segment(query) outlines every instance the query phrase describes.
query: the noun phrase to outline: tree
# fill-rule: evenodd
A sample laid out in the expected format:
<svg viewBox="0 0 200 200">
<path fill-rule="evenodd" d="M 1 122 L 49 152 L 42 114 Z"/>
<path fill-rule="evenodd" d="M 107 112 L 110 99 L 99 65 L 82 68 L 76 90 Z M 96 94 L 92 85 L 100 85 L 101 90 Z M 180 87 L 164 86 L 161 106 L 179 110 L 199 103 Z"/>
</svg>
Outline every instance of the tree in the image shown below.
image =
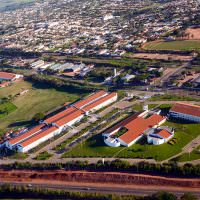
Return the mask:
<svg viewBox="0 0 200 200">
<path fill-rule="evenodd" d="M 160 191 L 162 192 L 158 192 L 152 195 L 153 196 L 149 199 L 156 200 L 177 200 L 177 197 L 173 194 L 168 192 Z"/>
<path fill-rule="evenodd" d="M 33 118 L 33 121 L 38 122 L 44 118 L 45 116 L 45 114 L 41 112 L 40 112 L 36 114 L 35 114 Z"/>
<path fill-rule="evenodd" d="M 184 200 L 198 200 L 198 199 L 194 194 L 188 193 L 186 193 L 179 199 Z"/>
</svg>

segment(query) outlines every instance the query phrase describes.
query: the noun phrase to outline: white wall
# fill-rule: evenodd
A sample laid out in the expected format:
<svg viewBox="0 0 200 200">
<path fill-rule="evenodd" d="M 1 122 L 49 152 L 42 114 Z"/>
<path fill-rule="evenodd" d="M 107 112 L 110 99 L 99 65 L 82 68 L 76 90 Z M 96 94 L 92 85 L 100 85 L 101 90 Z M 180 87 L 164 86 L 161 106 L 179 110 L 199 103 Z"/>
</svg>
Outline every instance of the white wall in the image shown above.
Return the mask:
<svg viewBox="0 0 200 200">
<path fill-rule="evenodd" d="M 195 116 L 181 113 L 173 112 L 170 111 L 170 115 L 173 117 L 182 119 L 196 122 L 200 122 L 200 117 Z"/>
<path fill-rule="evenodd" d="M 36 141 L 30 144 L 25 147 L 24 146 L 21 150 L 20 148 L 19 151 L 24 153 L 25 152 L 30 151 L 28 150 L 32 149 L 37 146 L 43 142 L 44 142 L 53 137 L 58 133 L 58 129 L 56 129 L 56 130 L 43 137 Z"/>
<path fill-rule="evenodd" d="M 117 100 L 117 95 L 115 96 L 110 99 L 109 99 L 106 101 L 98 105 L 90 110 L 90 112 L 94 112 L 112 103 Z"/>
<path fill-rule="evenodd" d="M 119 147 L 120 146 L 120 142 L 117 142 L 116 139 L 111 140 L 111 141 L 106 138 L 107 139 L 104 139 L 105 144 L 111 147 Z"/>
</svg>

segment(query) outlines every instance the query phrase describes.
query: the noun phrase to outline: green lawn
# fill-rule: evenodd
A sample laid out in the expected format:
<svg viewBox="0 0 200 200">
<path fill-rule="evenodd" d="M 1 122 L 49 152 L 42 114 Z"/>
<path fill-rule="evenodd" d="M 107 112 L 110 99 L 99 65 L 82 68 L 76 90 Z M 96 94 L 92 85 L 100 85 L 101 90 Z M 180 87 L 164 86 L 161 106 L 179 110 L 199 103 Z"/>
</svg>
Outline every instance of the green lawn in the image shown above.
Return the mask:
<svg viewBox="0 0 200 200">
<path fill-rule="evenodd" d="M 168 101 L 200 101 L 200 98 L 196 98 L 188 96 L 182 96 L 167 94 L 161 95 L 157 94 L 159 95 L 155 95 L 150 98 L 150 101 L 163 101 L 161 100 Z"/>
<path fill-rule="evenodd" d="M 173 159 L 173 160 L 181 162 L 184 162 L 196 160 L 200 159 L 200 145 L 199 147 L 195 149 L 190 153 L 185 153 Z"/>
<path fill-rule="evenodd" d="M 51 156 L 52 158 L 52 154 L 51 154 L 46 151 L 40 153 L 33 159 L 38 160 L 46 160 L 50 158 Z"/>
<path fill-rule="evenodd" d="M 22 95 L 14 98 L 15 99 L 11 102 L 18 107 L 13 111 L 7 115 L 0 119 L 0 130 L 5 131 L 5 129 L 10 128 L 14 129 L 15 128 L 25 126 L 30 124 L 30 121 L 35 114 L 39 112 L 47 112 L 57 107 L 62 105 L 66 102 L 72 102 L 82 97 L 80 95 L 76 94 L 71 94 L 66 91 L 59 91 L 55 89 L 49 88 L 44 88 L 37 86 L 37 87 L 28 82 L 23 81 L 21 82 L 17 82 L 14 84 L 8 87 L 0 89 L 0 98 L 7 97 L 11 95 L 13 97 L 18 93 L 24 90 L 29 89 L 28 93 Z"/>
<path fill-rule="evenodd" d="M 158 41 L 147 43 L 144 48 L 150 50 L 175 50 L 188 51 L 197 50 L 195 51 L 200 51 L 200 41 L 198 40 L 186 40 L 182 41 L 178 41 L 162 42 L 156 42 Z"/>
<path fill-rule="evenodd" d="M 157 146 L 146 144 L 146 138 L 136 144 L 134 144 L 130 147 L 120 147 L 114 148 L 106 146 L 103 141 L 101 134 L 91 137 L 81 144 L 73 148 L 70 152 L 66 152 L 62 157 L 105 157 L 128 158 L 153 158 L 160 161 L 168 158 L 179 153 L 184 146 L 190 141 L 199 135 L 200 124 L 181 124 L 170 122 L 166 122 L 165 126 L 166 125 L 170 126 L 175 128 L 175 136 L 177 143 L 173 145 L 167 143 L 162 145 Z"/>
<path fill-rule="evenodd" d="M 17 108 L 13 103 L 9 102 L 5 102 L 5 103 L 0 104 L 0 118 L 2 118 L 9 114 L 10 113 L 17 109 Z"/>
</svg>

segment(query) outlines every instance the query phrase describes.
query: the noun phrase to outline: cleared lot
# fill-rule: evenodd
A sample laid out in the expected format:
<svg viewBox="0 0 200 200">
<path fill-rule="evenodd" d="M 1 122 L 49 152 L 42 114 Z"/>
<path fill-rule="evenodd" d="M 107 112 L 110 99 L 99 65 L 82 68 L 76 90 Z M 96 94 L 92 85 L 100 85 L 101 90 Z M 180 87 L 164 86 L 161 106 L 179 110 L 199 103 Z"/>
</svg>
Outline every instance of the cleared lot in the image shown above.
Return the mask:
<svg viewBox="0 0 200 200">
<path fill-rule="evenodd" d="M 188 61 L 192 59 L 192 56 L 181 55 L 175 54 L 167 54 L 151 53 L 135 53 L 133 54 L 128 54 L 128 57 L 134 58 L 145 59 L 160 60 L 171 60 L 180 61 L 178 60 L 183 61 Z"/>
</svg>

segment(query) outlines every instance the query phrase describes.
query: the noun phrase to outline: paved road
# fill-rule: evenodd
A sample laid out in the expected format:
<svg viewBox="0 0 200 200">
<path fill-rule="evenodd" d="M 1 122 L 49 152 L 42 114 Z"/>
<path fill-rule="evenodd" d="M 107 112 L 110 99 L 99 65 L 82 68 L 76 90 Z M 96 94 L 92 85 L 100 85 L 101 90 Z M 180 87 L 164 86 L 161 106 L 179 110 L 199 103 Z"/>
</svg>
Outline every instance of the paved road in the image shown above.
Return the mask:
<svg viewBox="0 0 200 200">
<path fill-rule="evenodd" d="M 48 184 L 42 183 L 22 182 L 0 182 L 0 186 L 6 183 L 12 184 L 14 186 L 26 186 L 31 183 L 31 187 L 36 188 L 37 188 L 58 189 L 70 191 L 86 192 L 93 193 L 100 193 L 121 194 L 131 194 L 141 196 L 145 196 L 150 195 L 156 192 L 163 191 L 165 191 L 173 193 L 179 197 L 183 195 L 186 192 L 190 192 L 194 194 L 199 197 L 200 197 L 200 190 L 199 192 L 197 188 L 189 188 L 185 189 L 176 187 L 177 188 L 163 187 L 148 186 L 134 185 L 135 186 L 131 185 L 125 187 L 117 185 L 118 186 L 114 185 L 110 186 L 103 184 L 96 184 L 96 187 L 94 183 L 92 185 L 88 183 L 80 184 L 79 186 L 76 182 L 76 185 L 71 183 L 63 184 Z"/>
</svg>

